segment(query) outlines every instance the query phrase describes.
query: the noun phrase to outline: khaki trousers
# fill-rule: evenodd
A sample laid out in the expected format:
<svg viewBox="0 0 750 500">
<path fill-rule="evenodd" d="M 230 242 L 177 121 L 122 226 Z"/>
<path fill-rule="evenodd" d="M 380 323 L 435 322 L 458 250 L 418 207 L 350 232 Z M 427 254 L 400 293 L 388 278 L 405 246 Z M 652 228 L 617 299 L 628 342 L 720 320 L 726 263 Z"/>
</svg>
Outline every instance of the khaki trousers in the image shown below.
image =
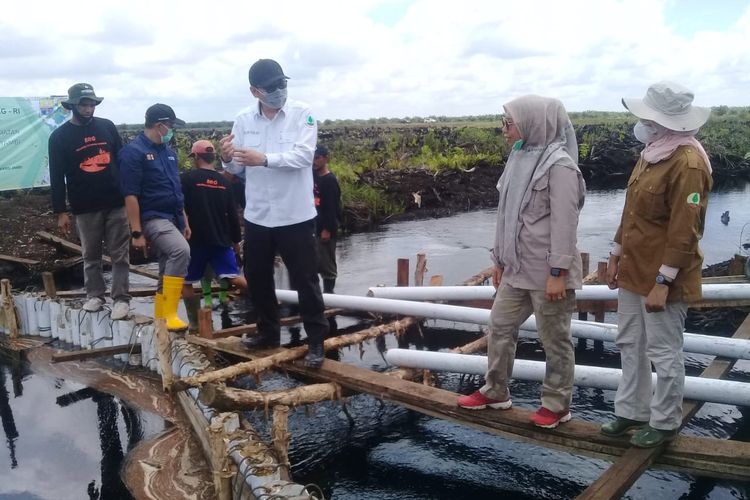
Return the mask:
<svg viewBox="0 0 750 500">
<path fill-rule="evenodd" d="M 615 398 L 615 414 L 621 417 L 648 422 L 654 429 L 671 430 L 680 427 L 682 415 L 682 402 L 685 372 L 683 354 L 683 333 L 687 310 L 687 303 L 668 303 L 664 311 L 647 313 L 645 307 L 646 297 L 619 288 L 618 301 L 618 331 L 616 343 L 621 353 L 622 375 Z M 652 387 L 652 363 L 656 372 L 656 388 Z"/>
<path fill-rule="evenodd" d="M 575 362 L 570 329 L 572 313 L 575 307 L 575 290 L 566 290 L 566 299 L 553 302 L 545 300 L 544 291 L 513 288 L 506 284 L 501 284 L 494 301 L 490 317 L 488 344 L 488 369 L 485 376 L 486 384 L 479 390 L 486 396 L 493 399 L 504 400 L 510 397 L 508 386 L 511 378 L 515 357 L 519 326 L 534 313 L 536 318 L 538 331 L 546 356 L 546 368 L 541 397 L 542 406 L 554 412 L 563 412 L 569 409 L 572 396 Z"/>
</svg>

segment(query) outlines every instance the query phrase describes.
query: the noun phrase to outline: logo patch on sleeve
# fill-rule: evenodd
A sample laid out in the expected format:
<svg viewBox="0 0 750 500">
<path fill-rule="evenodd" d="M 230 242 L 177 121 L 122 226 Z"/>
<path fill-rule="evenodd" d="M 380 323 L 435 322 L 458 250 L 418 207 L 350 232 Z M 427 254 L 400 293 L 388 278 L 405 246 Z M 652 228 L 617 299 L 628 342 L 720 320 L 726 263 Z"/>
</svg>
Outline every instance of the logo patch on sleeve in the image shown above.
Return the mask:
<svg viewBox="0 0 750 500">
<path fill-rule="evenodd" d="M 315 120 L 312 115 L 308 115 L 307 119 L 306 120 L 306 125 L 310 127 L 314 126 L 315 124 Z"/>
<path fill-rule="evenodd" d="M 700 194 L 696 192 L 689 194 L 687 198 L 687 204 L 690 205 L 699 205 L 700 203 Z"/>
</svg>

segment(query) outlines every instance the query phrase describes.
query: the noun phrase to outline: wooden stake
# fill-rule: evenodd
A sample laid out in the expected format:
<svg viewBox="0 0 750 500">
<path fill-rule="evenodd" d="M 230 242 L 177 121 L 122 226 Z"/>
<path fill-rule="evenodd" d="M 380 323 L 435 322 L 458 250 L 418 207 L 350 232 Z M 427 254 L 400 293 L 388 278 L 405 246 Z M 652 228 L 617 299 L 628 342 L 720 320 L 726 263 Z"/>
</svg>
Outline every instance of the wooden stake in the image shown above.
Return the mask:
<svg viewBox="0 0 750 500">
<path fill-rule="evenodd" d="M 11 280 L 5 279 L 0 280 L 0 303 L 1 303 L 5 318 L 5 324 L 11 339 L 17 339 L 19 336 L 19 323 L 17 314 L 12 294 Z"/>
<path fill-rule="evenodd" d="M 278 459 L 278 463 L 288 469 L 289 465 L 288 454 L 288 446 L 290 438 L 290 434 L 288 431 L 288 419 L 289 407 L 282 405 L 274 406 L 273 417 L 273 421 L 271 433 L 273 441 L 273 447 L 276 452 Z"/>
<path fill-rule="evenodd" d="M 166 320 L 162 319 L 155 319 L 155 331 L 157 346 L 157 353 L 162 373 L 162 381 L 165 392 L 171 392 L 174 381 L 174 376 L 172 372 L 171 359 L 171 344 L 170 335 L 166 324 Z"/>
<path fill-rule="evenodd" d="M 423 286 L 424 276 L 426 269 L 426 257 L 425 253 L 418 253 L 417 256 L 417 263 L 416 261 L 414 280 L 415 286 Z"/>
<path fill-rule="evenodd" d="M 409 259 L 401 258 L 397 260 L 397 286 L 409 286 Z"/>
<path fill-rule="evenodd" d="M 216 498 L 219 500 L 231 500 L 232 496 L 232 491 L 230 479 L 231 475 L 227 457 L 227 452 L 223 437 L 224 435 L 224 427 L 221 418 L 214 418 L 208 428 L 208 439 L 211 453 L 210 462 L 211 466 Z"/>
<path fill-rule="evenodd" d="M 213 339 L 213 327 L 212 310 L 207 308 L 201 307 L 198 312 L 198 320 L 199 336 L 204 338 Z"/>
<path fill-rule="evenodd" d="M 53 299 L 57 298 L 57 292 L 53 274 L 50 272 L 46 271 L 42 273 L 42 277 L 46 295 L 50 298 Z"/>
</svg>

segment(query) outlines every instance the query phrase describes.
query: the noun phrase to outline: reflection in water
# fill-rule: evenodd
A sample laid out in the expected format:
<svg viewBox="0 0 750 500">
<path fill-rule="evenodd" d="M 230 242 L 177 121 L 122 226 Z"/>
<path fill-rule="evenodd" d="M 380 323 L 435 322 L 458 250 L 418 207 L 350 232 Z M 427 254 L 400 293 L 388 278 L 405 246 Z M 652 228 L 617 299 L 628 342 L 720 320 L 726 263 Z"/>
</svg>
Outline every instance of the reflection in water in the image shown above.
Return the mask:
<svg viewBox="0 0 750 500">
<path fill-rule="evenodd" d="M 11 468 L 16 468 L 18 464 L 16 453 L 15 441 L 19 436 L 16 426 L 11 406 L 9 400 L 9 394 L 5 386 L 6 378 L 4 366 L 0 365 L 0 416 L 9 452 L 10 458 Z"/>
</svg>

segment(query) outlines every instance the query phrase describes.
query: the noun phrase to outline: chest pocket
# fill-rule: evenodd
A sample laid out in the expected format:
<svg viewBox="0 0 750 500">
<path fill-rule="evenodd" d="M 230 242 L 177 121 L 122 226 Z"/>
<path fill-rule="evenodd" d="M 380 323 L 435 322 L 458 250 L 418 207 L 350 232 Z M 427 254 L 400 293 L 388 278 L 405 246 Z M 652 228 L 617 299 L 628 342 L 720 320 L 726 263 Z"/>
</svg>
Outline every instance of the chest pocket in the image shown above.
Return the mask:
<svg viewBox="0 0 750 500">
<path fill-rule="evenodd" d="M 296 137 L 296 133 L 293 131 L 281 131 L 279 135 L 279 142 L 283 144 L 293 143 L 294 142 Z"/>
<path fill-rule="evenodd" d="M 666 196 L 666 184 L 662 183 L 652 183 L 648 181 L 641 180 L 628 188 L 635 189 L 637 194 L 635 201 L 635 211 L 645 218 L 651 220 L 656 220 L 666 218 L 668 210 Z"/>
<path fill-rule="evenodd" d="M 550 214 L 549 183 L 549 176 L 547 175 L 538 180 L 532 188 L 531 197 L 526 211 L 528 223 L 533 223 Z"/>
<path fill-rule="evenodd" d="M 244 135 L 244 139 L 242 147 L 249 147 L 255 149 L 259 148 L 261 144 L 261 134 L 257 133 L 247 133 Z"/>
</svg>

